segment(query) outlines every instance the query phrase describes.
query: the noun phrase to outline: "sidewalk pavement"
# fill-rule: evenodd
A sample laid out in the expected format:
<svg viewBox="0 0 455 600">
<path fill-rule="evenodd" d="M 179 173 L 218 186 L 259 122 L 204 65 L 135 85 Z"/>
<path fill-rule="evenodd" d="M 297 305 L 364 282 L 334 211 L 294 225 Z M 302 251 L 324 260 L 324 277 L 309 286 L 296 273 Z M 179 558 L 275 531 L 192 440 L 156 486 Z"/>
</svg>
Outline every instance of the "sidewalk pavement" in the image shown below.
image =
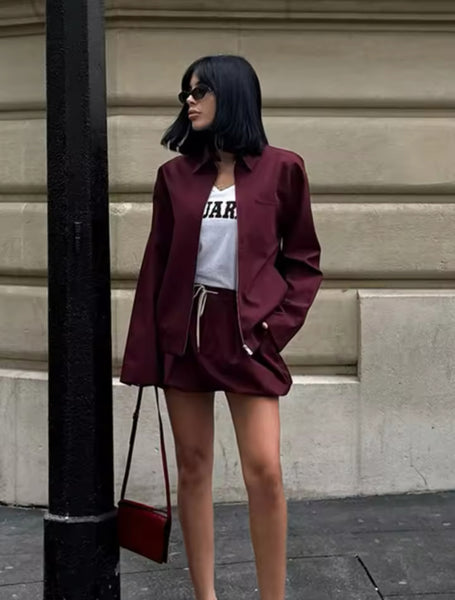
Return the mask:
<svg viewBox="0 0 455 600">
<path fill-rule="evenodd" d="M 288 567 L 287 600 L 455 600 L 455 491 L 426 494 L 381 496 L 295 502 L 289 502 Z M 0 507 L 0 600 L 42 600 L 42 510 Z M 243 504 L 216 505 L 216 572 L 218 600 L 247 600 L 260 599 L 256 588 L 253 556 L 249 537 L 247 507 Z M 172 531 L 169 564 L 158 565 L 122 550 L 121 569 L 122 600 L 189 600 L 193 599 L 182 544 L 181 530 L 175 517 Z"/>
</svg>

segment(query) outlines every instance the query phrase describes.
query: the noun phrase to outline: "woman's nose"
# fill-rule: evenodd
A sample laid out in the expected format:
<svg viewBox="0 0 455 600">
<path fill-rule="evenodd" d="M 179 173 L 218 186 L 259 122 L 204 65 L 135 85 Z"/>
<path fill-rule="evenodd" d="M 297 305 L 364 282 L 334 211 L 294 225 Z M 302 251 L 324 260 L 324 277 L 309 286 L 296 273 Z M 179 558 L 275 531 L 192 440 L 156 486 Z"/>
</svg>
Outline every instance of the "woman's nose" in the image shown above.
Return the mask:
<svg viewBox="0 0 455 600">
<path fill-rule="evenodd" d="M 187 99 L 187 102 L 189 106 L 196 104 L 196 102 L 192 95 L 190 94 Z"/>
</svg>

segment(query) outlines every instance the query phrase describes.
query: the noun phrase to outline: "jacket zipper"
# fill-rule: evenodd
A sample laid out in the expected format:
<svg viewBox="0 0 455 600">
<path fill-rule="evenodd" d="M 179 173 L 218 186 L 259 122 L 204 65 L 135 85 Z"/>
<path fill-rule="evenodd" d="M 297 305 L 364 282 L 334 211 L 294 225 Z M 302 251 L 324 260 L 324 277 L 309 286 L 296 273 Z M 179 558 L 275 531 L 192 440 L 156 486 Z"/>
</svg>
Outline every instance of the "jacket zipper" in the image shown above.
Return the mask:
<svg viewBox="0 0 455 600">
<path fill-rule="evenodd" d="M 236 256 L 236 295 L 236 310 L 238 325 L 242 346 L 242 347 L 250 356 L 254 353 L 245 342 L 243 335 L 240 318 L 239 305 L 239 263 L 240 265 L 239 256 L 239 229 L 238 225 L 239 221 L 239 214 L 237 198 L 237 188 L 235 188 L 236 192 L 236 200 L 237 222 L 237 226 L 236 247 L 237 251 Z"/>
</svg>

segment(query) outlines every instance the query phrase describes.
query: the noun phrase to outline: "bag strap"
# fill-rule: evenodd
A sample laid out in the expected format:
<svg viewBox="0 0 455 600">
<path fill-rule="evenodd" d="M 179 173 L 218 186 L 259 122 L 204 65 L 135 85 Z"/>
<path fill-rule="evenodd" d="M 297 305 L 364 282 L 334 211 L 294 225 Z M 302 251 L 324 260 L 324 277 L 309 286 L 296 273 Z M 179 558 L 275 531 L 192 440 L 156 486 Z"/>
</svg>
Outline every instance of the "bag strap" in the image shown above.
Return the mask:
<svg viewBox="0 0 455 600">
<path fill-rule="evenodd" d="M 128 454 L 121 492 L 121 500 L 124 499 L 130 471 L 137 428 L 139 415 L 142 401 L 143 386 L 139 387 L 136 407 L 133 416 L 133 422 L 130 437 Z M 155 393 L 159 422 L 161 451 L 166 491 L 167 515 L 169 518 L 171 515 L 171 503 L 169 477 L 165 445 L 165 440 L 157 387 L 155 387 Z"/>
</svg>

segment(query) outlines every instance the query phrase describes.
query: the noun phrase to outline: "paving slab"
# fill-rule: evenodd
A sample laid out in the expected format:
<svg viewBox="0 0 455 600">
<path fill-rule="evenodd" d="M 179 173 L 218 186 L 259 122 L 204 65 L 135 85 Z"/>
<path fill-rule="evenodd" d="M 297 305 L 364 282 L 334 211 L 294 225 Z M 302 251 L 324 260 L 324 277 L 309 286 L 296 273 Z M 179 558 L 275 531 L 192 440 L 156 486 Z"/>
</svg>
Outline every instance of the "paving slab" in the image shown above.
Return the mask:
<svg viewBox="0 0 455 600">
<path fill-rule="evenodd" d="M 287 599 L 292 600 L 378 600 L 378 596 L 367 575 L 357 559 L 353 557 L 320 557 L 289 560 L 287 569 L 288 577 L 288 590 Z"/>
<path fill-rule="evenodd" d="M 411 494 L 357 497 L 341 499 L 315 500 L 300 502 L 289 502 L 289 526 L 291 531 L 309 534 L 347 532 L 356 533 L 376 531 L 397 531 L 430 529 L 439 530 L 451 526 L 455 528 L 455 492 L 450 491 L 427 494 Z"/>
<path fill-rule="evenodd" d="M 350 600 L 378 600 L 378 596 L 357 560 L 349 557 L 336 557 L 332 558 L 314 558 L 292 560 L 288 560 L 287 600 Z M 192 598 L 191 586 L 188 571 L 183 569 L 168 569 L 123 575 L 122 580 L 122 597 L 126 600 L 149 600 L 158 589 L 160 600 L 187 600 Z M 255 567 L 253 562 L 244 562 L 235 564 L 219 565 L 216 575 L 216 585 L 218 600 L 252 600 L 259 597 L 256 582 Z"/>
<path fill-rule="evenodd" d="M 445 536 L 448 530 L 455 531 L 455 493 L 443 493 L 435 495 L 412 495 L 297 502 L 289 503 L 288 555 L 292 557 L 353 555 L 383 552 L 390 546 L 397 535 L 412 531 L 420 530 L 429 534 L 441 532 Z M 222 562 L 234 562 L 253 559 L 249 535 L 248 510 L 245 505 L 217 505 L 215 510 L 216 546 L 216 560 Z M 170 563 L 174 566 L 186 565 L 179 525 L 176 520 L 173 525 L 170 552 Z M 140 557 L 124 556 L 124 567 L 127 572 L 149 568 Z"/>
<path fill-rule="evenodd" d="M 8 556 L 4 555 L 0 556 L 0 579 L 1 585 L 19 584 L 33 583 L 42 580 L 43 574 L 43 552 L 41 551 L 36 554 L 16 554 Z"/>
<path fill-rule="evenodd" d="M 42 600 L 43 596 L 43 585 L 41 581 L 33 584 L 23 584 L 5 585 L 7 586 L 0 585 L 0 600 Z"/>
<path fill-rule="evenodd" d="M 25 554 L 23 553 L 37 554 L 41 552 L 42 546 L 43 524 L 44 509 L 20 509 L 3 506 L 0 506 L 0 557 L 4 555 L 10 556 L 14 554 Z"/>
<path fill-rule="evenodd" d="M 451 540 L 455 540 L 455 530 L 438 532 L 428 531 L 414 531 L 410 530 L 393 532 L 375 532 L 335 534 L 331 536 L 321 534 L 307 536 L 296 534 L 290 529 L 288 536 L 288 552 L 289 556 L 301 557 L 319 555 L 360 554 L 364 556 L 382 554 L 392 551 L 397 546 L 403 547 L 407 552 L 415 544 L 422 548 L 429 544 L 432 552 L 444 552 L 447 545 L 451 543 Z M 438 551 L 438 543 L 440 539 L 441 546 Z"/>
<path fill-rule="evenodd" d="M 383 595 L 423 594 L 428 593 L 436 594 L 455 593 L 455 530 L 438 532 L 412 532 L 393 536 L 377 534 L 380 541 L 376 548 L 372 548 L 365 552 L 359 552 L 368 570 Z"/>
<path fill-rule="evenodd" d="M 455 600 L 455 492 L 289 502 L 288 567 L 288 600 L 378 600 L 371 577 L 386 600 Z M 0 600 L 35 600 L 42 597 L 43 543 L 43 509 L 25 510 L 0 506 Z M 216 573 L 220 600 L 240 600 L 257 597 L 255 570 L 249 531 L 248 508 L 244 503 L 215 506 Z M 191 600 L 192 594 L 179 521 L 175 516 L 171 539 L 169 564 L 159 565 L 122 549 L 121 556 L 121 578 L 124 599 L 152 599 L 154 589 L 159 600 Z"/>
<path fill-rule="evenodd" d="M 169 569 L 165 570 L 158 570 L 139 573 L 134 573 L 122 574 L 121 579 L 121 596 L 122 600 L 167 600 L 171 598 L 174 600 L 189 600 L 193 598 L 193 594 L 188 572 L 181 569 Z"/>
<path fill-rule="evenodd" d="M 389 596 L 385 596 L 384 600 L 455 600 L 455 593 L 453 594 L 417 594 L 409 595 L 401 596 L 403 595 L 395 596 L 397 595 Z"/>
</svg>

